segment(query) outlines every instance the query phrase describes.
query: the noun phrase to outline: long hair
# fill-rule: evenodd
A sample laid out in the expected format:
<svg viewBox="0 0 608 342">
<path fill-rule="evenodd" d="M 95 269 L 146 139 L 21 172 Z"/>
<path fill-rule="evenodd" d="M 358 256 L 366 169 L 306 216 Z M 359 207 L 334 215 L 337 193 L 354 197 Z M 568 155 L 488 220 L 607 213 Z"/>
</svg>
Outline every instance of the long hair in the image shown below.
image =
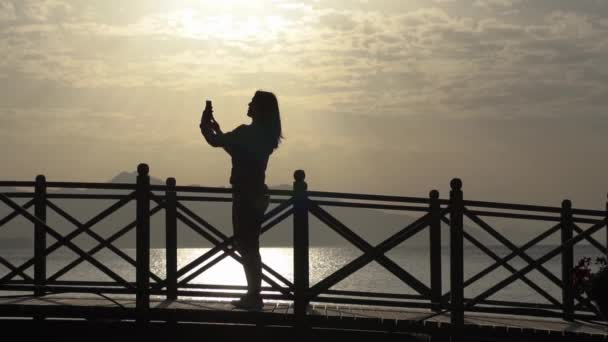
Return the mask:
<svg viewBox="0 0 608 342">
<path fill-rule="evenodd" d="M 258 120 L 270 135 L 273 149 L 277 148 L 283 138 L 282 133 L 280 114 L 277 97 L 273 93 L 265 91 L 257 90 L 253 98 L 253 100 L 258 116 Z"/>
</svg>

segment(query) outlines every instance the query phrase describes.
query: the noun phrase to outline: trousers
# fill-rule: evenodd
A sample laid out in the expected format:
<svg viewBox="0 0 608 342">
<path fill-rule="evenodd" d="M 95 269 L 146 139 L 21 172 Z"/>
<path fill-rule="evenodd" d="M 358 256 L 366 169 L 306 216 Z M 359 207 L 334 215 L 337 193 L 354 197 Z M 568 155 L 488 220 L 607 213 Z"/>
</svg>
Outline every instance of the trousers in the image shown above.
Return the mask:
<svg viewBox="0 0 608 342">
<path fill-rule="evenodd" d="M 262 269 L 262 262 L 260 252 L 260 244 L 259 239 L 261 231 L 261 226 L 264 214 L 269 205 L 270 197 L 267 193 L 258 193 L 243 191 L 237 189 L 233 189 L 232 214 L 232 219 L 234 234 L 234 245 L 242 258 L 242 263 L 247 281 L 248 295 L 259 295 L 261 291 Z"/>
</svg>

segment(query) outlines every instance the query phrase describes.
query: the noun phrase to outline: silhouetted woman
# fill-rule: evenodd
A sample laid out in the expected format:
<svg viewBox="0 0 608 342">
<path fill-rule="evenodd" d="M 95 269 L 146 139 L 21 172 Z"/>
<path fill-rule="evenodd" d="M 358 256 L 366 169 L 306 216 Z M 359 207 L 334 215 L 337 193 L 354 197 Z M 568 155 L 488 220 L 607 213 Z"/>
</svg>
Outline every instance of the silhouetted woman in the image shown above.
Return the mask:
<svg viewBox="0 0 608 342">
<path fill-rule="evenodd" d="M 218 123 L 213 119 L 211 106 L 206 108 L 203 117 L 207 114 L 207 120 L 203 119 L 200 126 L 201 132 L 208 143 L 214 147 L 222 147 L 232 158 L 232 170 L 230 180 L 232 187 L 232 218 L 235 240 L 235 246 L 241 255 L 248 286 L 248 291 L 239 301 L 233 301 L 233 305 L 240 308 L 257 310 L 262 308 L 263 304 L 261 296 L 262 264 L 259 249 L 259 240 L 262 218 L 269 204 L 268 188 L 265 183 L 265 173 L 270 155 L 278 146 L 282 138 L 280 114 L 277 99 L 273 93 L 262 91 L 257 91 L 250 102 L 247 114 L 252 120 L 251 125 L 241 125 L 230 132 L 222 133 Z"/>
</svg>

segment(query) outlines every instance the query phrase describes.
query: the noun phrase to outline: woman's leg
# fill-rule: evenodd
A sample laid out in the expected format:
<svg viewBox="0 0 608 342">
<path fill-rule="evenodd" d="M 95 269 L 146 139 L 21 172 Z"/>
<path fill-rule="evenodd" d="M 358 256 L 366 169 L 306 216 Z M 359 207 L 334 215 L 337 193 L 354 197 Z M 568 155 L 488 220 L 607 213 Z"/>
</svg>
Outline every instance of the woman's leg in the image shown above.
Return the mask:
<svg viewBox="0 0 608 342">
<path fill-rule="evenodd" d="M 261 258 L 259 250 L 259 239 L 249 235 L 248 240 L 244 241 L 242 250 L 244 271 L 246 275 L 248 286 L 248 295 L 255 296 L 259 296 L 261 291 Z"/>
<path fill-rule="evenodd" d="M 261 289 L 261 258 L 259 250 L 259 237 L 261 221 L 261 216 L 256 211 L 252 201 L 247 201 L 240 198 L 234 198 L 233 203 L 233 225 L 235 237 L 235 245 L 242 257 L 242 262 L 248 285 L 248 295 L 259 296 Z"/>
<path fill-rule="evenodd" d="M 247 234 L 245 234 L 243 250 L 247 257 L 246 272 L 248 275 L 248 294 L 255 296 L 259 296 L 261 291 L 262 271 L 262 264 L 261 260 L 259 239 L 260 235 L 260 220 L 252 204 L 248 209 L 248 223 L 246 226 Z"/>
<path fill-rule="evenodd" d="M 270 199 L 266 194 L 257 194 L 252 202 L 252 225 L 251 230 L 252 234 L 251 251 L 251 285 L 251 289 L 255 295 L 259 295 L 261 291 L 262 273 L 262 261 L 260 251 L 260 241 L 261 227 L 265 211 L 268 208 Z"/>
</svg>

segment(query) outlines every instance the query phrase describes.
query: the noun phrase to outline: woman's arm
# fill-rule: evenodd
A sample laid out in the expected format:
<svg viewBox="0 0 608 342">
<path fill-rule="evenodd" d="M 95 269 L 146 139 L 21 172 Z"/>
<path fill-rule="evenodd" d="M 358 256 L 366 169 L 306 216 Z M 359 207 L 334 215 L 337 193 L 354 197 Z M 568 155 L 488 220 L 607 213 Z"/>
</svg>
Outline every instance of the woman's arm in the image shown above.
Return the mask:
<svg viewBox="0 0 608 342">
<path fill-rule="evenodd" d="M 214 120 L 205 124 L 201 123 L 200 128 L 201 128 L 201 132 L 208 144 L 214 147 L 223 147 L 227 153 L 231 154 L 232 149 L 231 138 L 231 134 L 224 134 L 221 129 L 218 123 Z"/>
<path fill-rule="evenodd" d="M 219 126 L 216 122 L 214 126 L 211 122 L 207 123 L 201 123 L 200 126 L 201 132 L 207 143 L 213 147 L 222 147 L 225 143 L 222 138 L 223 134 L 219 128 Z"/>
</svg>

